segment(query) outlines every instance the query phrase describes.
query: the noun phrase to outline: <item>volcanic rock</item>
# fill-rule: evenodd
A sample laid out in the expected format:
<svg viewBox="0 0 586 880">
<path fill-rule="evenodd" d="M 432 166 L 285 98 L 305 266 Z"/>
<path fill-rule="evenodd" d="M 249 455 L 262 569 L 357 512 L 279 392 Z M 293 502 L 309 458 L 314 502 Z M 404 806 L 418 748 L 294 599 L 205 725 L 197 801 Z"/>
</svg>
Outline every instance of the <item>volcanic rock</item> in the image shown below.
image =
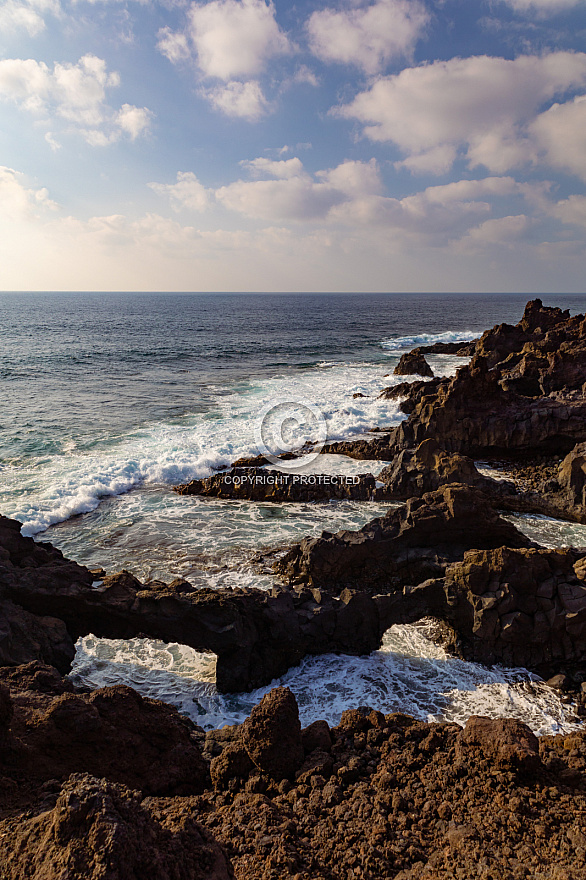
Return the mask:
<svg viewBox="0 0 586 880">
<path fill-rule="evenodd" d="M 297 702 L 292 692 L 287 687 L 278 687 L 269 692 L 253 710 L 242 726 L 242 740 L 249 757 L 259 769 L 277 780 L 293 776 L 303 762 L 304 754 Z"/>
<path fill-rule="evenodd" d="M 146 877 L 158 880 L 233 880 L 234 874 L 226 854 L 210 833 L 192 818 L 189 811 L 170 805 L 164 811 L 157 811 L 136 792 L 117 784 L 83 774 L 71 776 L 63 785 L 54 804 L 35 814 L 4 820 L 0 825 L 0 860 L 3 880 L 54 880 L 61 877 L 70 880 L 136 880 Z"/>
<path fill-rule="evenodd" d="M 320 538 L 305 538 L 288 553 L 276 566 L 291 582 L 304 582 L 317 587 L 340 590 L 343 586 L 387 592 L 407 583 L 417 583 L 442 573 L 446 560 L 460 558 L 468 548 L 523 547 L 531 546 L 531 542 L 514 527 L 496 514 L 487 497 L 477 490 L 461 485 L 447 485 L 418 499 L 413 497 L 404 505 L 371 522 L 358 531 L 343 531 L 335 535 L 324 532 Z"/>
<path fill-rule="evenodd" d="M 393 462 L 382 470 L 377 478 L 384 483 L 389 498 L 406 499 L 436 490 L 442 485 L 456 483 L 477 487 L 488 495 L 513 494 L 514 486 L 506 481 L 496 481 L 481 475 L 471 459 L 456 453 L 450 454 L 442 450 L 434 439 L 424 440 L 415 450 L 404 450 L 398 454 Z"/>
<path fill-rule="evenodd" d="M 25 765 L 30 775 L 39 780 L 63 778 L 74 772 L 86 772 L 137 788 L 152 794 L 188 794 L 200 791 L 206 786 L 207 769 L 192 733 L 194 725 L 169 705 L 142 697 L 135 690 L 122 685 L 95 690 L 90 693 L 66 693 L 52 697 L 20 690 L 12 681 L 15 710 L 11 728 L 15 743 L 11 756 L 5 760 L 6 767 Z"/>
<path fill-rule="evenodd" d="M 445 574 L 446 616 L 462 638 L 464 654 L 470 659 L 485 663 L 499 662 L 511 666 L 524 666 L 537 670 L 547 678 L 562 663 L 584 663 L 586 659 L 586 583 L 577 576 L 575 566 L 577 552 L 564 550 L 516 549 L 502 547 L 495 550 L 466 552 L 462 561 L 448 566 Z"/>
<path fill-rule="evenodd" d="M 481 757 L 500 768 L 527 771 L 535 771 L 541 764 L 538 739 L 526 725 L 517 719 L 499 718 L 495 719 L 478 716 L 471 716 L 466 723 L 464 730 L 458 736 L 456 744 L 456 757 L 470 761 L 471 753 L 477 758 Z"/>
<path fill-rule="evenodd" d="M 417 350 L 403 354 L 393 372 L 396 375 L 419 375 L 432 378 L 434 374 L 431 368 L 425 359 L 424 355 Z"/>
<path fill-rule="evenodd" d="M 228 472 L 217 474 L 202 480 L 194 480 L 186 484 L 175 486 L 175 491 L 182 495 L 197 495 L 230 499 L 240 499 L 261 502 L 295 502 L 324 501 L 332 499 L 373 500 L 377 493 L 375 478 L 371 474 L 351 476 L 322 474 L 286 473 L 258 468 L 235 468 Z"/>
</svg>

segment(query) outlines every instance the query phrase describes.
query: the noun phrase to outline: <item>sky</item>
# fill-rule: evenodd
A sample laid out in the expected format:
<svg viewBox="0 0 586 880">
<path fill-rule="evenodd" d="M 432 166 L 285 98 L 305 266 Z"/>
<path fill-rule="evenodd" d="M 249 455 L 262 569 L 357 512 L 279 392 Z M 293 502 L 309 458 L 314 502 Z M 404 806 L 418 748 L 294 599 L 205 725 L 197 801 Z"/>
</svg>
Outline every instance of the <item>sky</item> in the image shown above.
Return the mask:
<svg viewBox="0 0 586 880">
<path fill-rule="evenodd" d="M 585 292 L 586 282 L 586 0 L 208 0 L 0 0 L 0 290 Z"/>
</svg>

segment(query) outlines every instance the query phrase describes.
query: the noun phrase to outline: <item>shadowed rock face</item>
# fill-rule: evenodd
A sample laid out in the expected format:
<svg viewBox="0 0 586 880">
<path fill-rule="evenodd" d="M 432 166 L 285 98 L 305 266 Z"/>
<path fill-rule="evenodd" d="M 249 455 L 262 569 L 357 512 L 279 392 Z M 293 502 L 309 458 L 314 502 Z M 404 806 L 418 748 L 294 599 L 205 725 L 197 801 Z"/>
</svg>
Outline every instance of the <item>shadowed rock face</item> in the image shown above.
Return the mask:
<svg viewBox="0 0 586 880">
<path fill-rule="evenodd" d="M 2 695 L 9 688 L 15 702 L 15 713 L 9 717 L 11 733 L 0 748 L 0 760 L 5 772 L 24 767 L 30 777 L 40 783 L 82 771 L 136 788 L 153 795 L 180 795 L 201 792 L 208 782 L 208 775 L 195 734 L 195 725 L 167 704 L 141 697 L 136 691 L 123 685 L 98 689 L 88 693 L 76 692 L 64 682 L 62 692 L 56 694 L 52 667 L 31 664 L 15 668 L 2 687 Z"/>
<path fill-rule="evenodd" d="M 431 368 L 425 359 L 424 355 L 417 349 L 403 355 L 394 370 L 394 375 L 419 375 L 432 378 L 434 374 Z"/>
<path fill-rule="evenodd" d="M 565 660 L 569 664 L 586 660 L 586 587 L 583 564 L 578 559 L 579 553 L 562 550 L 525 549 L 515 550 L 503 547 L 492 551 L 468 551 L 461 562 L 448 566 L 444 582 L 447 606 L 445 614 L 464 641 L 463 650 L 470 659 L 486 663 L 501 662 L 508 665 L 521 665 L 546 672 Z"/>
<path fill-rule="evenodd" d="M 415 450 L 404 450 L 396 456 L 393 462 L 382 470 L 377 479 L 384 483 L 388 497 L 404 500 L 437 490 L 442 485 L 458 483 L 478 488 L 490 496 L 500 496 L 514 493 L 513 484 L 506 481 L 498 481 L 485 477 L 479 473 L 471 459 L 456 453 L 450 455 L 440 448 L 434 438 L 423 441 Z"/>
<path fill-rule="evenodd" d="M 123 786 L 85 774 L 75 774 L 64 782 L 56 798 L 35 815 L 3 821 L 0 837 L 0 860 L 3 866 L 3 880 L 21 880 L 26 877 L 43 880 L 67 877 L 76 880 L 136 880 L 141 877 L 159 880 L 233 880 L 234 874 L 224 850 L 205 829 L 178 805 L 160 813 L 155 804 L 144 802 L 140 794 Z"/>
<path fill-rule="evenodd" d="M 418 498 L 411 498 L 407 504 L 368 524 L 357 532 L 345 531 L 335 535 L 325 532 L 318 538 L 306 538 L 292 549 L 277 566 L 291 582 L 304 582 L 320 588 L 339 590 L 341 586 L 385 592 L 403 584 L 420 582 L 426 578 L 443 573 L 445 561 L 459 559 L 469 547 L 490 548 L 502 546 L 521 547 L 531 546 L 531 542 L 514 527 L 496 514 L 486 496 L 477 491 L 463 485 L 449 485 Z"/>
<path fill-rule="evenodd" d="M 586 400 L 582 391 L 586 378 L 586 321 L 582 315 L 573 317 L 559 309 L 543 307 L 540 299 L 528 303 L 522 321 L 516 326 L 502 324 L 486 332 L 477 343 L 471 364 L 461 368 L 453 379 L 440 381 L 431 397 L 425 389 L 414 389 L 410 397 L 410 417 L 397 428 L 394 440 L 398 449 L 414 447 L 427 438 L 434 438 L 445 450 L 469 455 L 496 454 L 513 450 L 519 452 L 531 450 L 566 454 L 575 444 L 586 440 Z"/>
</svg>

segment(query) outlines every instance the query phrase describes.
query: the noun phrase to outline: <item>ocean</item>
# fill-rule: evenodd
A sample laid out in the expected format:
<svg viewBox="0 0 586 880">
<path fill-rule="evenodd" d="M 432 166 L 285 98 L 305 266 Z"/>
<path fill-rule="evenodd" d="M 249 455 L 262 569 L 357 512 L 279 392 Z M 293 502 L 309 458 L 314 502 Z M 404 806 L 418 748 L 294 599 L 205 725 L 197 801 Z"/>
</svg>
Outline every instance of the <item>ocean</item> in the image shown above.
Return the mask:
<svg viewBox="0 0 586 880">
<path fill-rule="evenodd" d="M 517 322 L 530 295 L 342 294 L 194 294 L 0 293 L 0 512 L 21 521 L 23 534 L 50 541 L 76 562 L 113 571 L 126 568 L 142 579 L 185 577 L 198 587 L 247 586 L 269 589 L 275 580 L 262 554 L 327 529 L 358 528 L 389 507 L 372 501 L 274 505 L 179 496 L 171 490 L 174 484 L 209 475 L 240 457 L 257 454 L 261 416 L 277 402 L 319 413 L 329 440 L 357 437 L 366 431 L 397 424 L 403 417 L 394 401 L 378 400 L 381 389 L 400 381 L 391 374 L 401 354 L 419 344 L 472 339 L 497 322 Z M 384 711 L 404 710 L 419 717 L 464 721 L 470 713 L 515 715 L 540 732 L 570 729 L 578 722 L 556 694 L 524 670 L 490 669 L 450 658 L 427 638 L 426 625 L 391 628 L 380 651 L 366 657 L 325 656 L 307 659 L 281 679 L 297 694 L 303 724 L 320 717 L 335 723 L 344 708 L 368 703 Z M 80 641 L 72 676 L 75 682 L 92 686 L 125 682 L 147 695 L 168 700 L 206 728 L 242 720 L 268 687 L 252 694 L 219 695 L 214 687 L 214 658 L 181 646 L 142 640 L 116 643 L 88 636 Z M 586 528 L 537 517 L 516 517 L 517 525 L 545 546 L 586 546 Z M 326 454 L 306 468 L 334 474 L 377 473 L 383 462 L 361 462 Z M 545 304 L 569 308 L 572 314 L 586 311 L 585 295 L 542 295 Z M 440 355 L 427 358 L 437 374 L 450 375 L 466 360 Z M 292 420 L 287 429 L 290 443 L 301 445 L 309 428 Z"/>
</svg>

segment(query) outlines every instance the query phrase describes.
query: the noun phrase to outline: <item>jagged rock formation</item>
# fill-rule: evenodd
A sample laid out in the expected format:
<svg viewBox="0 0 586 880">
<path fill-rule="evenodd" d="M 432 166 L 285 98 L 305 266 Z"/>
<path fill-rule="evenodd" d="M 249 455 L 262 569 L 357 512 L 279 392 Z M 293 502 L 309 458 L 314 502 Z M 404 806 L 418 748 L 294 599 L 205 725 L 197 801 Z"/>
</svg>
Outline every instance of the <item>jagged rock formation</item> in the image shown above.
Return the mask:
<svg viewBox="0 0 586 880">
<path fill-rule="evenodd" d="M 0 825 L 0 858 L 3 880 L 54 880 L 61 877 L 70 880 L 136 880 L 147 877 L 153 880 L 234 880 L 234 872 L 223 849 L 212 836 L 181 804 L 158 805 L 144 800 L 139 792 L 86 774 L 76 774 L 66 780 L 54 795 L 49 791 L 35 813 L 4 820 Z"/>
<path fill-rule="evenodd" d="M 393 371 L 395 375 L 418 375 L 433 378 L 433 372 L 420 350 L 416 349 L 408 353 L 402 355 L 397 365 Z"/>
<path fill-rule="evenodd" d="M 381 495 L 377 491 L 375 478 L 371 474 L 350 476 L 320 474 L 288 473 L 253 467 L 246 468 L 233 468 L 228 472 L 216 474 L 202 480 L 194 480 L 186 484 L 175 486 L 175 491 L 182 495 L 198 495 L 202 496 L 257 501 L 290 502 L 326 501 L 332 499 L 371 500 Z"/>
<path fill-rule="evenodd" d="M 434 439 L 424 440 L 415 450 L 404 450 L 398 454 L 394 461 L 380 472 L 378 479 L 385 484 L 386 494 L 391 498 L 404 500 L 437 490 L 441 486 L 453 483 L 458 483 L 478 488 L 490 497 L 514 494 L 514 485 L 507 481 L 497 481 L 481 475 L 470 458 L 457 454 L 446 453 Z"/>
<path fill-rule="evenodd" d="M 338 589 L 342 587 L 386 591 L 407 583 L 417 583 L 434 574 L 442 574 L 446 561 L 461 558 L 465 550 L 473 547 L 489 549 L 501 546 L 520 547 L 531 546 L 531 542 L 514 527 L 496 514 L 486 496 L 466 486 L 450 485 L 418 498 L 410 498 L 406 505 L 391 511 L 382 518 L 375 519 L 357 532 L 345 531 L 335 535 L 325 532 L 318 538 L 306 538 L 292 549 L 278 564 L 279 570 L 292 582 L 303 582 L 319 588 Z"/>
<path fill-rule="evenodd" d="M 539 299 L 528 303 L 522 321 L 516 326 L 502 324 L 486 332 L 476 344 L 475 353 L 469 365 L 459 369 L 455 378 L 440 380 L 431 396 L 423 389 L 414 390 L 410 398 L 411 411 L 408 420 L 398 427 L 394 440 L 397 449 L 413 447 L 425 439 L 434 438 L 445 450 L 473 456 L 511 451 L 520 452 L 535 451 L 567 453 L 575 444 L 586 440 L 586 400 L 582 389 L 586 380 L 586 319 L 581 315 L 570 318 L 567 311 L 544 307 Z"/>
</svg>

